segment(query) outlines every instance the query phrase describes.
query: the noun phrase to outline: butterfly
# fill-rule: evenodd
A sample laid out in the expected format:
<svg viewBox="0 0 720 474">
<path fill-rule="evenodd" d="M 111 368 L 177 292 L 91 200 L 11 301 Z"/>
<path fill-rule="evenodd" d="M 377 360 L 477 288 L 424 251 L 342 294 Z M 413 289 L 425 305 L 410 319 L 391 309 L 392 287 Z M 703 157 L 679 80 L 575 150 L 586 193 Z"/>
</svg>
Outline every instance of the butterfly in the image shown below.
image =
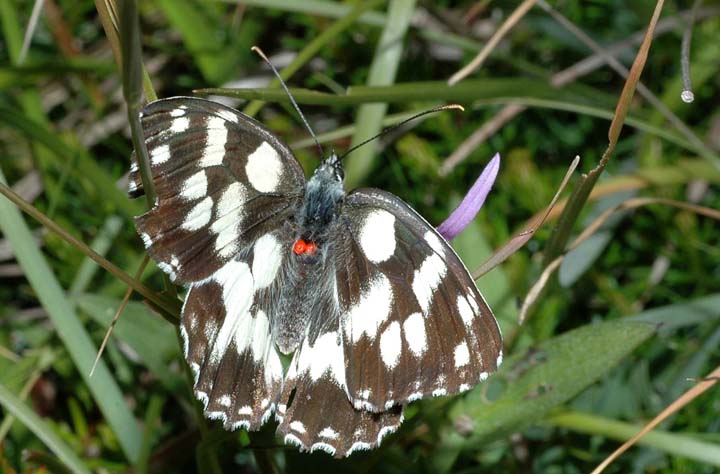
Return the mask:
<svg viewBox="0 0 720 474">
<path fill-rule="evenodd" d="M 180 97 L 153 101 L 140 114 L 157 197 L 153 208 L 136 219 L 136 227 L 150 256 L 173 281 L 189 287 L 182 310 L 180 329 L 184 343 L 184 356 L 194 375 L 194 391 L 208 418 L 221 420 L 227 429 L 257 430 L 274 415 L 278 422 L 277 432 L 285 442 L 306 451 L 323 450 L 339 458 L 374 447 L 402 424 L 404 406 L 417 399 L 465 392 L 497 369 L 502 359 L 502 339 L 497 323 L 468 271 L 446 240 L 411 207 L 391 193 L 370 188 L 344 192 L 342 160 L 334 153 L 323 160 L 309 180 L 289 148 L 259 122 L 231 108 L 200 98 Z M 136 162 L 130 172 L 129 195 L 136 198 L 144 193 Z"/>
</svg>

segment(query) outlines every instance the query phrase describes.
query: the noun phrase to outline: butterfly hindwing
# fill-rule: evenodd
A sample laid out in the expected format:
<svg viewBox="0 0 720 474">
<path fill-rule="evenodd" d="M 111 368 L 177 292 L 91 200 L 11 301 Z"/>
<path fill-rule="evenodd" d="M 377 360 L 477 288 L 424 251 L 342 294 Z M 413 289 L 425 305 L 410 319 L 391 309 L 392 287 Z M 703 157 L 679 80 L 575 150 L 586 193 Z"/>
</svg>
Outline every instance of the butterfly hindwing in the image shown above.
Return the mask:
<svg viewBox="0 0 720 474">
<path fill-rule="evenodd" d="M 185 339 L 185 357 L 195 375 L 195 394 L 204 404 L 206 413 L 209 417 L 223 420 L 226 428 L 258 429 L 271 415 L 278 401 L 283 381 L 283 369 L 274 339 L 272 330 L 279 308 L 275 299 L 284 284 L 283 270 L 289 257 L 288 230 L 281 228 L 257 239 L 251 248 L 243 250 L 210 277 L 191 284 L 181 316 L 182 335 Z"/>
<path fill-rule="evenodd" d="M 232 109 L 210 101 L 194 98 L 174 98 L 153 102 L 143 110 L 142 123 L 151 164 L 151 170 L 158 198 L 153 208 L 136 219 L 136 225 L 150 254 L 165 271 L 180 282 L 188 283 L 209 277 L 227 263 L 243 248 L 280 225 L 289 216 L 295 213 L 304 193 L 305 179 L 302 169 L 288 148 L 258 122 Z M 134 164 L 129 186 L 131 196 L 137 196 L 143 193 L 139 172 Z"/>
<path fill-rule="evenodd" d="M 339 247 L 334 258 L 343 332 L 347 391 L 356 408 L 378 412 L 425 397 L 458 393 L 474 386 L 496 368 L 502 353 L 501 336 L 494 317 L 477 289 L 472 278 L 449 244 L 411 208 L 394 195 L 376 189 L 364 189 L 348 194 L 340 217 L 345 227 L 336 237 Z"/>
<path fill-rule="evenodd" d="M 319 335 L 312 345 L 307 337 L 294 356 L 288 373 L 278 409 L 278 433 L 286 443 L 296 445 L 306 451 L 325 451 L 337 457 L 345 457 L 356 451 L 374 448 L 380 443 L 383 437 L 397 429 L 402 421 L 402 406 L 378 414 L 355 409 L 348 397 L 345 385 L 345 366 L 343 352 L 342 334 L 338 328 Z"/>
</svg>

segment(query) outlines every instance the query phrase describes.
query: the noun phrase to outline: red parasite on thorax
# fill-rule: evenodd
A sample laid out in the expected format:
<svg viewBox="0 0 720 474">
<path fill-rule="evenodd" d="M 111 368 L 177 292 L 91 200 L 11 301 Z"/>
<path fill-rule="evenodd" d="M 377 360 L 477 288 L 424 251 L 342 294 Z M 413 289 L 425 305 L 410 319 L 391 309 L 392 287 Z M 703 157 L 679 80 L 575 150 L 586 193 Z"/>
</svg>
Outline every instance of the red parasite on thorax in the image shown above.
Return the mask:
<svg viewBox="0 0 720 474">
<path fill-rule="evenodd" d="M 311 255 L 315 253 L 317 249 L 316 244 L 312 242 L 307 242 L 302 239 L 298 239 L 293 246 L 293 252 L 297 255 L 305 254 L 307 255 Z"/>
</svg>

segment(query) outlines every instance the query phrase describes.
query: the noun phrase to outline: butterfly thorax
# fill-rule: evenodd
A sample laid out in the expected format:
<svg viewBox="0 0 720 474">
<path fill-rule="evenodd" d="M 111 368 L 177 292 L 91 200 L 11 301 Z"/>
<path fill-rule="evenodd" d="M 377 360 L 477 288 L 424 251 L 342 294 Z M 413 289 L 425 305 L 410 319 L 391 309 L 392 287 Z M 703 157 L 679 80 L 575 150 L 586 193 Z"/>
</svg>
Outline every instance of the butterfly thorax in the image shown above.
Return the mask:
<svg viewBox="0 0 720 474">
<path fill-rule="evenodd" d="M 333 153 L 320 164 L 307 184 L 304 201 L 300 209 L 296 221 L 299 225 L 296 243 L 302 241 L 309 245 L 310 252 L 298 252 L 300 245 L 294 248 L 296 254 L 313 254 L 318 246 L 325 243 L 329 229 L 339 213 L 339 208 L 345 196 L 343 185 L 344 176 L 341 163 L 337 156 Z"/>
</svg>

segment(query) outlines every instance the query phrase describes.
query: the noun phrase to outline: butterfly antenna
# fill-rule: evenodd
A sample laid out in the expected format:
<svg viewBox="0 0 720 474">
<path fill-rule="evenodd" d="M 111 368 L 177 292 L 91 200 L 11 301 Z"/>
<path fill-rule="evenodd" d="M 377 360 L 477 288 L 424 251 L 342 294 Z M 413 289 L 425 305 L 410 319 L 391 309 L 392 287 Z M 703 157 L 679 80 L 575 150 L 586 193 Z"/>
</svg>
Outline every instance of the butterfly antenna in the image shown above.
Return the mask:
<svg viewBox="0 0 720 474">
<path fill-rule="evenodd" d="M 321 160 L 324 156 L 322 148 L 317 138 L 309 124 L 281 76 L 269 59 L 260 48 L 252 45 L 251 50 L 258 54 L 270 67 L 283 88 L 288 96 L 292 104 L 299 115 L 306 128 L 312 137 L 318 149 Z"/>
<path fill-rule="evenodd" d="M 347 150 L 339 159 L 341 160 L 352 152 L 370 142 L 404 125 L 405 124 L 423 116 L 433 113 L 445 110 L 452 110 L 452 109 L 464 111 L 464 108 L 458 104 L 449 104 L 432 108 L 414 115 L 406 119 L 383 130 L 373 137 L 369 138 Z"/>
</svg>

